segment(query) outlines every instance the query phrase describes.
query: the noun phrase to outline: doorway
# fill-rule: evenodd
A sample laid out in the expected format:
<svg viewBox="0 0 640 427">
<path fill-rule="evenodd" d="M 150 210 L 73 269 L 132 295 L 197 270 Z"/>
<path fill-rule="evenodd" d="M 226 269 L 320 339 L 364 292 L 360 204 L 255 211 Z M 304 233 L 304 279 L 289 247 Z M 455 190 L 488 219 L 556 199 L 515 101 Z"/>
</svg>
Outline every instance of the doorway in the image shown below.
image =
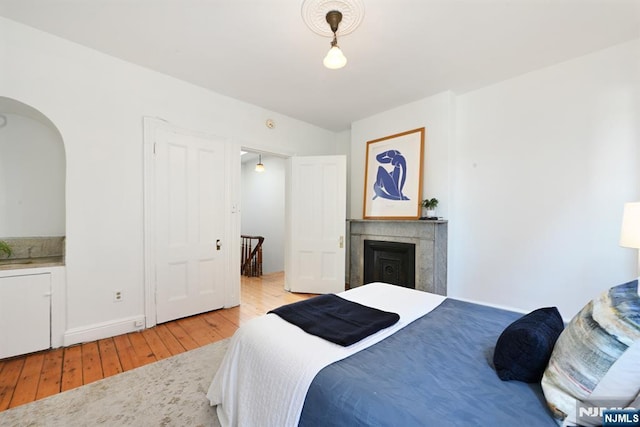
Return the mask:
<svg viewBox="0 0 640 427">
<path fill-rule="evenodd" d="M 345 225 L 346 203 L 346 156 L 291 156 L 282 160 L 279 184 L 275 187 L 266 176 L 268 166 L 263 153 L 261 160 L 258 156 L 258 162 L 247 160 L 243 162 L 242 199 L 247 204 L 241 204 L 242 224 L 248 224 L 245 216 L 255 218 L 255 224 L 261 228 L 250 229 L 243 227 L 242 234 L 251 232 L 256 235 L 267 229 L 263 224 L 268 215 L 266 211 L 273 188 L 277 187 L 278 203 L 273 206 L 271 214 L 281 233 L 285 288 L 293 292 L 312 293 L 333 293 L 345 290 Z M 255 172 L 256 163 L 262 163 L 265 172 Z M 248 181 L 261 183 L 259 188 L 253 188 Z"/>
<path fill-rule="evenodd" d="M 243 148 L 241 156 L 241 234 L 244 235 L 265 237 L 262 246 L 262 274 L 268 274 L 284 271 L 285 238 L 285 214 L 286 157 L 267 153 L 263 153 Z M 260 172 L 256 171 L 256 166 L 260 161 L 264 167 L 264 171 Z"/>
</svg>

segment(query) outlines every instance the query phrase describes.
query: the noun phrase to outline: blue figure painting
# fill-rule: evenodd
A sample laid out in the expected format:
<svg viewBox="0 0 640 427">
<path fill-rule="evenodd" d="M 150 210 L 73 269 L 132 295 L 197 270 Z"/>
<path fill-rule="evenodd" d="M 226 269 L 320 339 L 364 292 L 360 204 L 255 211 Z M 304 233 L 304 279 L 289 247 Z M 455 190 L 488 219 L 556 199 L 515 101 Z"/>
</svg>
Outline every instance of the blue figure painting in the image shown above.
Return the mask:
<svg viewBox="0 0 640 427">
<path fill-rule="evenodd" d="M 378 197 L 390 200 L 409 200 L 409 198 L 403 194 L 403 189 L 406 181 L 407 167 L 406 160 L 399 150 L 388 150 L 376 156 L 377 161 L 382 164 L 390 164 L 394 167 L 391 171 L 387 171 L 383 166 L 379 166 L 376 179 L 373 185 L 374 192 L 373 201 Z"/>
</svg>

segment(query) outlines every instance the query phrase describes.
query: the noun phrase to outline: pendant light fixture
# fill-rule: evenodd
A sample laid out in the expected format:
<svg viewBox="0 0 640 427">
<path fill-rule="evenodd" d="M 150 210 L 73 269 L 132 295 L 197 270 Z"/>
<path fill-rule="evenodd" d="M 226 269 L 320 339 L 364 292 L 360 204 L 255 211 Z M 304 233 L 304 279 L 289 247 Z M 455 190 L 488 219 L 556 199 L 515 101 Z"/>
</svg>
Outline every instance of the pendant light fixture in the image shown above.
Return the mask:
<svg viewBox="0 0 640 427">
<path fill-rule="evenodd" d="M 347 62 L 347 59 L 338 45 L 336 33 L 339 25 L 342 19 L 342 13 L 335 10 L 331 10 L 326 15 L 326 20 L 330 27 L 333 34 L 333 39 L 331 43 L 331 47 L 323 61 L 324 67 L 331 69 L 339 69 L 345 66 Z"/>
<path fill-rule="evenodd" d="M 331 37 L 332 41 L 330 43 L 331 47 L 323 61 L 324 66 L 330 69 L 340 69 L 346 65 L 347 59 L 338 45 L 337 38 L 338 33 L 342 37 L 351 33 L 360 25 L 364 16 L 364 7 L 363 0 L 303 0 L 302 5 L 302 17 L 306 25 L 315 33 L 325 37 Z"/>
<path fill-rule="evenodd" d="M 261 160 L 261 154 L 259 154 L 259 161 L 256 165 L 255 170 L 257 172 L 264 172 L 265 170 L 265 168 Z"/>
</svg>

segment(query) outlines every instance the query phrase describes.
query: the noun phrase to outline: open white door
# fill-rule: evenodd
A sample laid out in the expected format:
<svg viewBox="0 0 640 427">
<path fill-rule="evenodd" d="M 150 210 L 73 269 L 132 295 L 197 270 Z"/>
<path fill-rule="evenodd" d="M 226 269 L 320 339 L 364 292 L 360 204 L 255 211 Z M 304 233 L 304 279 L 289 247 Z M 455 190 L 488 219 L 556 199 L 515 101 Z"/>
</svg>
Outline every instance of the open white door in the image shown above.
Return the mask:
<svg viewBox="0 0 640 427">
<path fill-rule="evenodd" d="M 224 286 L 230 243 L 225 233 L 226 192 L 228 175 L 226 171 L 225 141 L 190 134 L 168 126 L 160 126 L 155 129 L 153 162 L 154 172 L 153 246 L 155 258 L 155 296 L 156 322 L 160 323 L 223 307 L 225 301 Z"/>
<path fill-rule="evenodd" d="M 345 291 L 345 241 L 346 201 L 346 156 L 314 156 L 312 157 L 292 157 L 289 161 L 289 178 L 287 184 L 287 247 L 285 259 L 285 288 L 293 292 L 324 294 Z"/>
</svg>

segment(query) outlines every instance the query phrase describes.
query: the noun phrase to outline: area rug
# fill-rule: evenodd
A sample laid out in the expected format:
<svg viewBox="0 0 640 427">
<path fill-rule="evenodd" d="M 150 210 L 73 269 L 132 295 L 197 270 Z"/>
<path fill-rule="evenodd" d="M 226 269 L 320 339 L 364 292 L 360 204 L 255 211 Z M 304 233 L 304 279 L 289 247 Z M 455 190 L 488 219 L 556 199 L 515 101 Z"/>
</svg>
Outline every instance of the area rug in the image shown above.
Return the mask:
<svg viewBox="0 0 640 427">
<path fill-rule="evenodd" d="M 228 339 L 215 343 L 71 390 L 37 401 L 0 412 L 0 426 L 39 426 L 54 427 L 106 425 L 111 426 L 220 426 L 215 410 L 205 396 L 211 381 L 228 347 Z"/>
</svg>

